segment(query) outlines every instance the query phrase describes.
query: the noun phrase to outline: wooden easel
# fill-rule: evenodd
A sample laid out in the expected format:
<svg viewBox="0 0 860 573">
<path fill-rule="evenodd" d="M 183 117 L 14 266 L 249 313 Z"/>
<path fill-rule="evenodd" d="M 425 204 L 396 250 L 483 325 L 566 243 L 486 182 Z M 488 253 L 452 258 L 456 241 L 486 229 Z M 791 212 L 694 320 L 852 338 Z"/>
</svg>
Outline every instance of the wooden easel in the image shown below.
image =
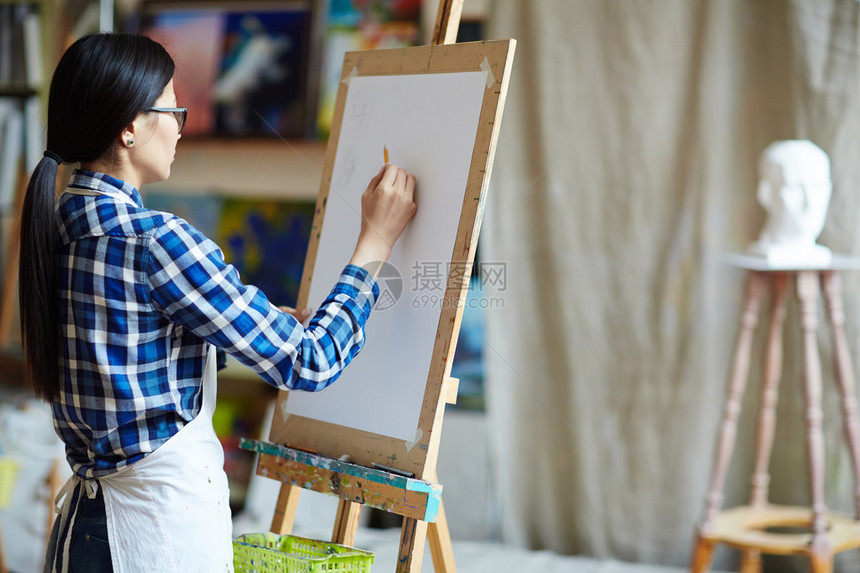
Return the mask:
<svg viewBox="0 0 860 573">
<path fill-rule="evenodd" d="M 260 453 L 257 473 L 282 482 L 271 527 L 272 532 L 283 535 L 291 533 L 301 488 L 340 497 L 331 539 L 335 543 L 353 546 L 358 527 L 361 507 L 366 505 L 403 516 L 403 521 L 396 569 L 398 573 L 421 571 L 425 541 L 429 542 L 436 573 L 452 573 L 456 571 L 450 535 L 441 498 L 442 486 L 438 484 L 435 469 L 426 477 L 428 481 L 351 463 L 292 448 L 243 439 L 241 447 Z M 455 43 L 464 0 L 440 0 L 432 41 L 434 45 Z M 456 399 L 458 380 L 448 377 L 445 381 L 446 401 L 452 404 Z"/>
<path fill-rule="evenodd" d="M 289 534 L 292 530 L 301 489 L 308 489 L 340 498 L 331 539 L 336 543 L 353 546 L 357 530 L 361 507 L 365 505 L 404 516 L 396 571 L 401 572 L 420 572 L 425 540 L 429 541 L 436 572 L 456 572 L 449 531 L 441 499 L 442 488 L 440 484 L 404 476 L 274 444 L 242 439 L 240 447 L 260 453 L 257 474 L 283 482 L 276 505 L 271 531 L 280 535 Z"/>
</svg>

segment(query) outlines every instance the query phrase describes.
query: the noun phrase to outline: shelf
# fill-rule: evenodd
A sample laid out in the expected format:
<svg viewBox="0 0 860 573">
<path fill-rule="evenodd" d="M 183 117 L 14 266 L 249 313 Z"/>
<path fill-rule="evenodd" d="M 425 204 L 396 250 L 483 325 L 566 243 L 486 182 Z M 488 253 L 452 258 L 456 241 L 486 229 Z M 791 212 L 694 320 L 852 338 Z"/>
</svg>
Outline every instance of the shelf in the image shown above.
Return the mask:
<svg viewBox="0 0 860 573">
<path fill-rule="evenodd" d="M 176 157 L 168 180 L 146 186 L 145 191 L 180 192 L 191 194 L 210 193 L 228 196 L 240 195 L 244 197 L 316 200 L 325 158 L 326 143 L 320 141 L 263 139 L 197 139 L 189 138 L 180 140 L 177 146 Z"/>
<path fill-rule="evenodd" d="M 0 86 L 0 97 L 29 97 L 38 95 L 38 91 L 36 89 L 28 87 L 4 86 Z"/>
<path fill-rule="evenodd" d="M 20 347 L 6 349 L 0 350 L 0 386 L 19 388 L 28 388 L 27 380 L 26 369 L 23 353 Z"/>
</svg>

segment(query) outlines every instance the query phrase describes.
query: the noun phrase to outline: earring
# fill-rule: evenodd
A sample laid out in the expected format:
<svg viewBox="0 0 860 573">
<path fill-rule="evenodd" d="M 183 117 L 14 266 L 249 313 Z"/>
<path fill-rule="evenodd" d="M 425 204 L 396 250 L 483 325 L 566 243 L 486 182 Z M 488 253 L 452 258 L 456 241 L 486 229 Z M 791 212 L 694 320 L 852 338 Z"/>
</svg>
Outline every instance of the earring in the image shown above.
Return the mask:
<svg viewBox="0 0 860 573">
<path fill-rule="evenodd" d="M 127 141 L 127 145 L 130 147 L 133 146 L 134 140 L 133 138 L 129 138 Z"/>
</svg>

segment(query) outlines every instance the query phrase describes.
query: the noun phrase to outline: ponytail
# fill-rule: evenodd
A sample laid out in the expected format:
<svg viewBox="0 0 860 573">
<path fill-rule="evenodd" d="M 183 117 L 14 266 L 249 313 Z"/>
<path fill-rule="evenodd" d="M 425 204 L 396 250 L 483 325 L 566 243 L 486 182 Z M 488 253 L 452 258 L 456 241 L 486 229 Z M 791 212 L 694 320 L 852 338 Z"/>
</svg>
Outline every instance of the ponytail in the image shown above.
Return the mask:
<svg viewBox="0 0 860 573">
<path fill-rule="evenodd" d="M 28 185 L 21 215 L 19 281 L 19 296 L 21 315 L 22 338 L 29 378 L 37 396 L 51 402 L 59 395 L 59 359 L 57 283 L 57 268 L 55 256 L 58 234 L 54 211 L 56 179 L 60 161 L 58 156 L 48 152 L 35 168 Z"/>
</svg>

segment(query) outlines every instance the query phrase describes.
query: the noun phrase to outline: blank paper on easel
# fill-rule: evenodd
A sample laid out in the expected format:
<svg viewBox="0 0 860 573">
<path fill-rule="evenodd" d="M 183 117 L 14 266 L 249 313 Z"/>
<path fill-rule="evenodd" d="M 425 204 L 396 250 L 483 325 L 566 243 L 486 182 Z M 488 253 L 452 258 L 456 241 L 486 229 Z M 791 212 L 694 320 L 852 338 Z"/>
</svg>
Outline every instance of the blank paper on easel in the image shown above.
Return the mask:
<svg viewBox="0 0 860 573">
<path fill-rule="evenodd" d="M 393 250 L 389 261 L 400 274 L 400 293 L 396 274 L 379 277 L 382 295 L 367 324 L 365 348 L 333 385 L 320 393 L 290 392 L 286 413 L 408 441 L 415 441 L 424 394 L 467 182 L 487 79 L 483 72 L 466 72 L 391 76 L 352 77 L 349 82 L 332 177 L 308 301 L 312 308 L 320 307 L 352 253 L 360 229 L 361 193 L 383 163 L 383 148 L 388 147 L 391 162 L 416 175 L 418 213 Z"/>
</svg>

